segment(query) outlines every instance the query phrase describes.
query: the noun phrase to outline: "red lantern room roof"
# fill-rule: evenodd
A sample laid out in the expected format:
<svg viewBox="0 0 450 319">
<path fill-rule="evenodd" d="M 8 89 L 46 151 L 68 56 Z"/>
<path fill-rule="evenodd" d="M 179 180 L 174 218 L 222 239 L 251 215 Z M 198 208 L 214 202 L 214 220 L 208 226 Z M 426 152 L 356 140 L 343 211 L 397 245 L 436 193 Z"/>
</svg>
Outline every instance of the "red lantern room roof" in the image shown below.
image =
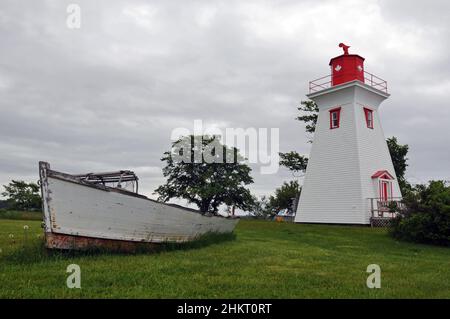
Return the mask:
<svg viewBox="0 0 450 319">
<path fill-rule="evenodd" d="M 359 60 L 363 61 L 366 59 L 356 54 L 343 54 L 338 56 L 337 56 L 331 59 L 329 63 L 330 66 L 333 65 L 333 61 L 334 61 L 343 57 L 347 58 L 348 59 L 361 59 Z"/>
<path fill-rule="evenodd" d="M 356 54 L 349 54 L 348 49 L 351 47 L 344 44 L 343 42 L 338 45 L 343 49 L 344 53 L 331 59 L 329 63 L 331 70 L 331 74 L 327 76 L 320 78 L 310 82 L 310 93 L 316 92 L 327 88 L 354 81 L 359 81 L 383 92 L 387 93 L 387 82 L 364 70 L 364 58 Z"/>
</svg>

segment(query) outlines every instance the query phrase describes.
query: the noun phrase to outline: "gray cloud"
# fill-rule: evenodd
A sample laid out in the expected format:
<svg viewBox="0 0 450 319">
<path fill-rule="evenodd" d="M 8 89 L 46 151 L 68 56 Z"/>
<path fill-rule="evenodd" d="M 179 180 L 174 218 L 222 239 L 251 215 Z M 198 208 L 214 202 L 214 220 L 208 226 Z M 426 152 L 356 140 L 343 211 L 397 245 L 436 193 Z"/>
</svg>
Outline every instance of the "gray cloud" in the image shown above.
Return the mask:
<svg viewBox="0 0 450 319">
<path fill-rule="evenodd" d="M 280 127 L 280 151 L 296 150 L 307 155 L 310 147 L 302 124 L 294 120 L 297 106 L 307 92 L 308 81 L 328 73 L 328 59 L 340 53 L 337 42 L 349 42 L 353 51 L 365 57 L 368 70 L 388 80 L 392 97 L 382 105 L 381 115 L 386 136 L 396 135 L 402 143 L 410 144 L 408 176 L 416 183 L 438 178 L 450 179 L 449 109 L 445 98 L 450 90 L 449 41 L 449 5 L 446 0 L 424 6 L 418 1 L 409 1 L 407 7 L 401 1 L 189 1 L 14 1 L 2 1 L 0 9 L 0 152 L 0 183 L 5 184 L 12 178 L 37 179 L 37 161 L 46 159 L 57 169 L 73 172 L 132 168 L 141 176 L 143 190 L 148 196 L 163 181 L 159 158 L 169 148 L 171 131 L 177 127 L 192 128 L 194 119 L 202 119 L 206 124 L 220 127 Z M 254 166 L 254 193 L 267 194 L 292 176 L 283 168 L 275 175 L 261 176 L 258 167 Z M 73 2 L 81 5 L 82 25 L 78 31 L 66 28 L 66 6 Z"/>
</svg>

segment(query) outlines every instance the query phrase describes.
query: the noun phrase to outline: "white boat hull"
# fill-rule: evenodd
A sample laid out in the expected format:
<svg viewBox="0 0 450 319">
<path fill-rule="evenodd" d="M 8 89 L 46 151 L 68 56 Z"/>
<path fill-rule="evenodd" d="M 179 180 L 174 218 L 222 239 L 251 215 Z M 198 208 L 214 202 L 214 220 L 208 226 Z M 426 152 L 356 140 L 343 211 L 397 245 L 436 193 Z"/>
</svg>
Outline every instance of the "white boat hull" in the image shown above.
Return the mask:
<svg viewBox="0 0 450 319">
<path fill-rule="evenodd" d="M 83 248 L 90 248 L 89 238 L 95 239 L 97 244 L 105 240 L 147 243 L 184 242 L 193 240 L 207 233 L 231 233 L 240 219 L 215 216 L 206 216 L 196 211 L 189 209 L 158 202 L 133 193 L 108 187 L 87 184 L 80 181 L 70 175 L 50 170 L 47 163 L 40 163 L 40 170 L 45 222 L 45 231 L 47 235 L 47 248 L 80 248 L 76 237 Z"/>
</svg>

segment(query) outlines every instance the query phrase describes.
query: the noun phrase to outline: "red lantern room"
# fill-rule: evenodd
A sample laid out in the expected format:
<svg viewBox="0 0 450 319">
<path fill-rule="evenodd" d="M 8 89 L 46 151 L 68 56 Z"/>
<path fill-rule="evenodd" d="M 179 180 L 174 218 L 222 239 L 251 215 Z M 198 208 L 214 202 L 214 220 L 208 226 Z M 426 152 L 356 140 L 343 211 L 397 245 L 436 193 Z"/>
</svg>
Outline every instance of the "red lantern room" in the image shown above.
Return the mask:
<svg viewBox="0 0 450 319">
<path fill-rule="evenodd" d="M 331 59 L 329 64 L 331 67 L 331 85 L 333 86 L 352 81 L 357 80 L 364 82 L 364 58 L 358 55 L 354 54 L 349 54 L 348 51 L 349 46 L 342 43 L 338 45 L 344 50 L 344 54 L 338 56 Z"/>
<path fill-rule="evenodd" d="M 329 63 L 331 70 L 331 74 L 322 77 L 309 82 L 309 92 L 310 94 L 324 90 L 342 84 L 354 81 L 358 81 L 366 85 L 383 92 L 388 93 L 386 81 L 364 70 L 364 58 L 355 54 L 349 54 L 348 49 L 350 47 L 340 42 L 339 47 L 343 49 L 344 53 L 331 59 Z"/>
</svg>

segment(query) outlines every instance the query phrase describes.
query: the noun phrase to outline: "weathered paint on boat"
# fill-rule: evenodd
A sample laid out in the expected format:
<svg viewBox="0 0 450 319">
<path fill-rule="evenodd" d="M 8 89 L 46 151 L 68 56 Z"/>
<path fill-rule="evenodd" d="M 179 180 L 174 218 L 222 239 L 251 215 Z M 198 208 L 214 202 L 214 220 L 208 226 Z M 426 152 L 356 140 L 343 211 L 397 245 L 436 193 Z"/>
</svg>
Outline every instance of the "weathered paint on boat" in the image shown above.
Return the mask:
<svg viewBox="0 0 450 319">
<path fill-rule="evenodd" d="M 178 243 L 193 240 L 207 233 L 231 233 L 240 219 L 215 216 L 206 216 L 194 210 L 175 205 L 161 203 L 148 198 L 125 190 L 99 185 L 90 184 L 71 175 L 51 170 L 48 163 L 40 162 L 40 181 L 43 200 L 44 220 L 47 247 L 61 249 L 84 249 L 102 247 L 126 248 L 134 243 L 153 243 L 174 242 Z"/>
</svg>

